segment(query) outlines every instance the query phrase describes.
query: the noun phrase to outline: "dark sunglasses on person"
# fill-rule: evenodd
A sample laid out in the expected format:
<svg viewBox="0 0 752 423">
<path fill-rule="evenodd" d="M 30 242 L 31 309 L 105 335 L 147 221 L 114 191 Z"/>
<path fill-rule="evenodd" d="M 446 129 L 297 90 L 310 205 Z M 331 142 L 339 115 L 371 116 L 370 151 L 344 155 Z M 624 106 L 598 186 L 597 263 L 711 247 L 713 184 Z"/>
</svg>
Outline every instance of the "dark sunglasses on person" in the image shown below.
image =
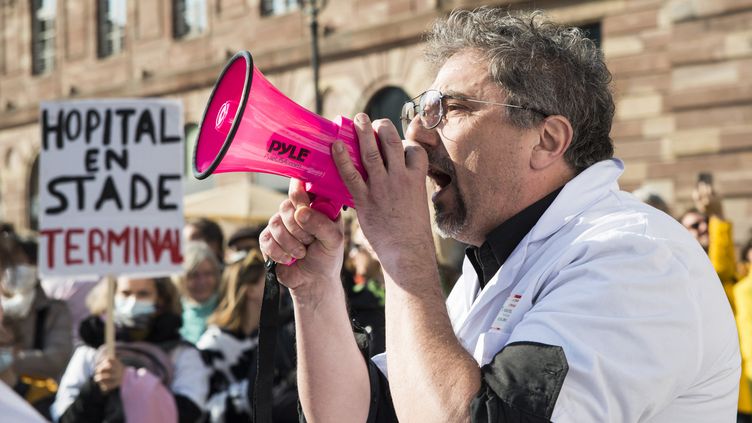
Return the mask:
<svg viewBox="0 0 752 423">
<path fill-rule="evenodd" d="M 495 105 L 519 109 L 530 110 L 544 116 L 548 116 L 547 114 L 539 110 L 518 105 L 480 100 L 468 98 L 462 96 L 445 94 L 438 90 L 431 89 L 424 92 L 408 101 L 403 105 L 401 113 L 401 120 L 403 131 L 405 134 L 410 123 L 416 116 L 420 116 L 420 122 L 425 129 L 435 129 L 441 122 L 446 114 L 446 100 L 449 99 L 485 104 Z"/>
</svg>

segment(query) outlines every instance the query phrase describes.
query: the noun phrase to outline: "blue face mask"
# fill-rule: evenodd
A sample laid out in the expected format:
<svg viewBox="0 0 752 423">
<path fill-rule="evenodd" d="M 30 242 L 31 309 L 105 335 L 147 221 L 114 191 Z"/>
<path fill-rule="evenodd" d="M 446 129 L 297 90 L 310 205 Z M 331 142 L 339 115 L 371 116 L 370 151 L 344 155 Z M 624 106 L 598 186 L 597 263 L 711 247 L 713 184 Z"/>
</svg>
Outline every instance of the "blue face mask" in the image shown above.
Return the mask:
<svg viewBox="0 0 752 423">
<path fill-rule="evenodd" d="M 0 372 L 2 372 L 9 368 L 13 364 L 14 360 L 13 352 L 12 348 L 0 348 Z"/>
<path fill-rule="evenodd" d="M 114 321 L 120 326 L 136 328 L 143 328 L 147 327 L 156 310 L 154 302 L 147 300 L 137 300 L 134 296 L 124 297 L 120 295 L 115 295 L 115 304 Z"/>
</svg>

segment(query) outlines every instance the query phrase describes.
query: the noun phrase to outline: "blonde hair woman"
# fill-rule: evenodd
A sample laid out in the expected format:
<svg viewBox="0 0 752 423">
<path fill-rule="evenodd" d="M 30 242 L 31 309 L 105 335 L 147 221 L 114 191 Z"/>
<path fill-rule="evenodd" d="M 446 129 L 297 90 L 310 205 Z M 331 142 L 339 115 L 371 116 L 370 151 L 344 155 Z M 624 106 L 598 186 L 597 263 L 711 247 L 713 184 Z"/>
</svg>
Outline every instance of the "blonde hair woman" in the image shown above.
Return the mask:
<svg viewBox="0 0 752 423">
<path fill-rule="evenodd" d="M 263 258 L 258 250 L 251 250 L 248 254 L 227 266 L 223 275 L 221 300 L 216 310 L 209 319 L 209 327 L 196 344 L 212 369 L 207 407 L 211 422 L 250 422 L 253 381 L 255 377 L 260 311 L 263 295 L 265 271 Z M 291 318 L 287 321 L 279 333 L 275 358 L 275 372 L 273 416 L 275 422 L 297 422 L 297 392 L 295 382 L 294 337 Z"/>
<path fill-rule="evenodd" d="M 195 241 L 186 243 L 184 254 L 183 267 L 184 273 L 174 279 L 181 295 L 182 310 L 182 318 L 183 322 L 180 332 L 184 339 L 195 344 L 206 329 L 207 319 L 215 310 L 219 301 L 219 286 L 221 275 L 221 265 L 211 248 L 205 243 L 201 241 Z"/>
</svg>

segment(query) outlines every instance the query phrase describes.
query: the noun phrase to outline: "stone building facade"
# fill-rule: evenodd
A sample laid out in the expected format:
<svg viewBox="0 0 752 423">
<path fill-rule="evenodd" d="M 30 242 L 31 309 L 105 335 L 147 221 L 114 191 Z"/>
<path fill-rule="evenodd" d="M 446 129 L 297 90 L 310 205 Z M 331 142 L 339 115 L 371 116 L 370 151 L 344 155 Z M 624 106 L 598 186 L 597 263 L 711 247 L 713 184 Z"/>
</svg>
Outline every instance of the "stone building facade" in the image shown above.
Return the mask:
<svg viewBox="0 0 752 423">
<path fill-rule="evenodd" d="M 752 158 L 752 0 L 536 0 L 477 1 L 469 0 L 327 0 L 319 13 L 323 115 L 330 118 L 340 114 L 350 116 L 361 110 L 377 110 L 386 93 L 414 96 L 431 84 L 431 71 L 421 62 L 421 35 L 434 19 L 457 7 L 470 8 L 485 4 L 502 4 L 512 8 L 540 8 L 560 21 L 596 28 L 614 80 L 617 109 L 612 135 L 618 156 L 626 161 L 626 170 L 620 182 L 627 191 L 645 185 L 665 198 L 678 213 L 691 204 L 690 194 L 699 171 L 713 172 L 717 189 L 723 194 L 726 213 L 735 223 L 735 238 L 741 243 L 752 224 L 752 170 L 745 166 Z M 188 132 L 198 123 L 215 80 L 229 56 L 242 49 L 251 50 L 257 67 L 284 93 L 305 107 L 314 108 L 308 14 L 294 1 L 232 0 L 128 0 L 123 2 L 122 52 L 102 58 L 98 18 L 106 5 L 116 4 L 115 0 L 84 1 L 68 0 L 0 0 L 0 218 L 23 228 L 33 225 L 35 188 L 34 167 L 40 147 L 39 101 L 71 98 L 114 97 L 164 97 L 182 100 Z M 175 11 L 187 5 L 200 8 L 196 32 L 177 36 Z M 32 16 L 41 6 L 54 16 L 54 25 L 45 27 L 48 57 L 31 48 L 41 42 Z M 248 175 L 218 175 L 211 184 L 225 184 Z M 261 177 L 257 182 L 275 184 Z"/>
</svg>

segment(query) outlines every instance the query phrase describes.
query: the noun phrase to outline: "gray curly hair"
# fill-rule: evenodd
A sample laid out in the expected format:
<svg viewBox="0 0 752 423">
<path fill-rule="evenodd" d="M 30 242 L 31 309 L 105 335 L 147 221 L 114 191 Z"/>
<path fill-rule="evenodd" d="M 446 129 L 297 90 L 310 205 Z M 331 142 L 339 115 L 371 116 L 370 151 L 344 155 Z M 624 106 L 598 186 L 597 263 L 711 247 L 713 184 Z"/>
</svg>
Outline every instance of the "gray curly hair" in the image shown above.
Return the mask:
<svg viewBox="0 0 752 423">
<path fill-rule="evenodd" d="M 573 140 L 565 155 L 565 160 L 578 173 L 595 163 L 613 156 L 613 143 L 609 135 L 615 108 L 610 86 L 611 75 L 605 64 L 602 52 L 577 28 L 566 27 L 548 20 L 542 12 L 511 12 L 502 8 L 483 7 L 473 10 L 455 10 L 445 19 L 437 21 L 427 36 L 426 59 L 438 67 L 453 55 L 463 50 L 471 49 L 481 52 L 488 61 L 490 77 L 507 92 L 506 102 L 523 106 L 528 109 L 505 108 L 512 124 L 520 128 L 529 128 L 540 122 L 543 117 L 537 110 L 547 115 L 562 115 L 569 120 L 573 128 Z"/>
</svg>

